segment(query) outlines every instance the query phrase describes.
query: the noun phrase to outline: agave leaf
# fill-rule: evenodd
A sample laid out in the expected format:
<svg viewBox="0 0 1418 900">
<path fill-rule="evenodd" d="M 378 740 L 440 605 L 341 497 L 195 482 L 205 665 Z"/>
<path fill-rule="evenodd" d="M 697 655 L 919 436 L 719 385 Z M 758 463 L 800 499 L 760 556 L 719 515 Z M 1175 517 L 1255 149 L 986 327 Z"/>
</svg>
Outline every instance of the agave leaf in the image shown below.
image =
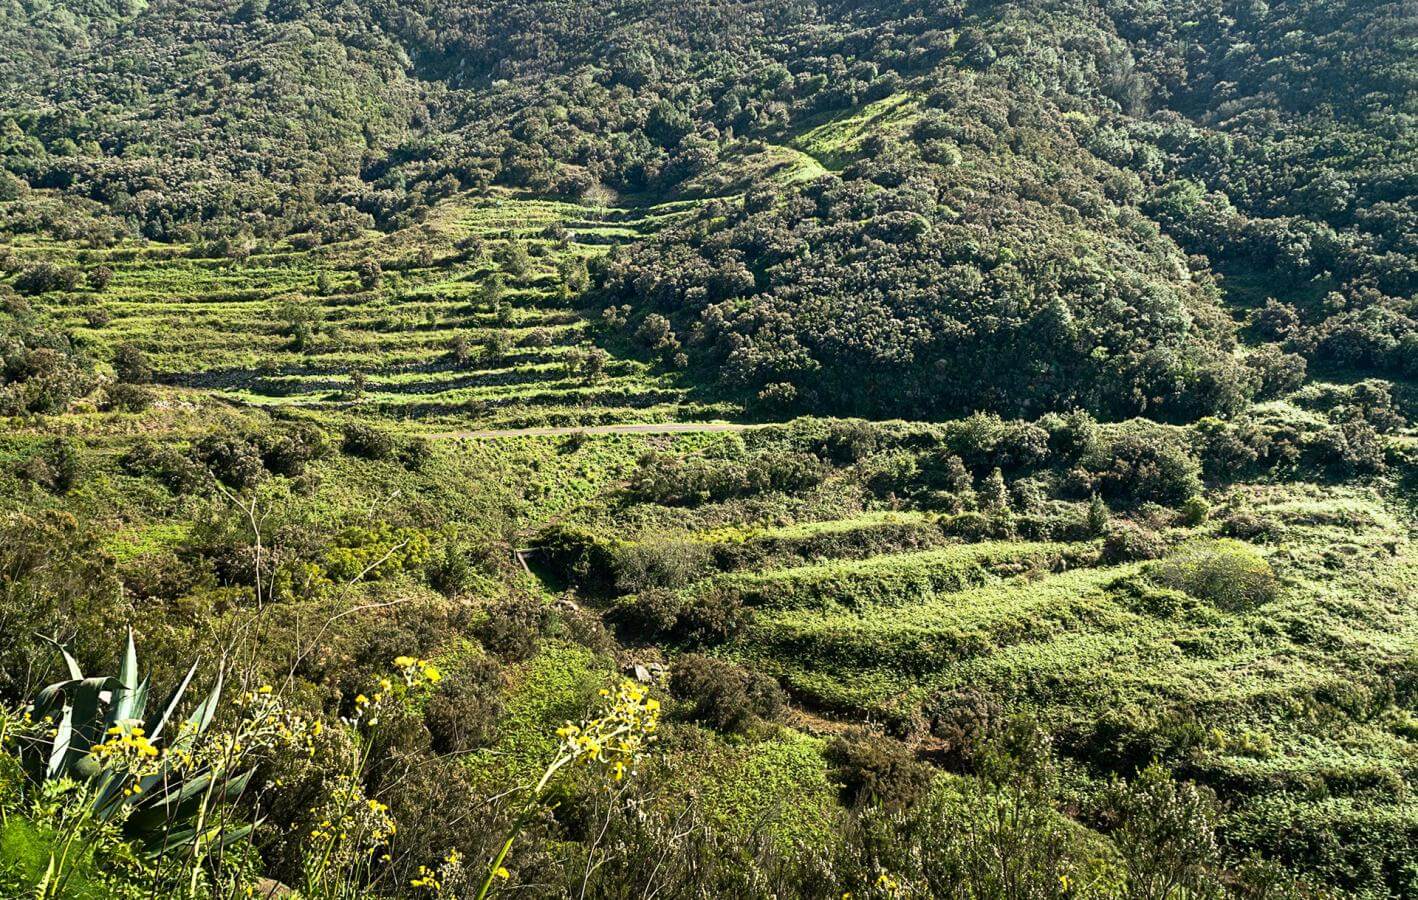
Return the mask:
<svg viewBox="0 0 1418 900">
<path fill-rule="evenodd" d="M 46 779 L 57 777 L 62 771 L 67 757 L 72 735 L 73 706 L 65 706 L 62 717 L 57 725 L 55 735 L 52 741 L 48 763 L 45 774 Z"/>
<path fill-rule="evenodd" d="M 36 720 L 40 720 L 45 716 L 64 704 L 66 693 L 72 687 L 81 683 L 83 679 L 78 680 L 68 680 L 48 685 L 37 694 L 31 705 L 31 713 Z"/>
<path fill-rule="evenodd" d="M 58 649 L 63 658 L 72 680 L 76 681 L 80 681 L 84 679 L 81 669 L 76 660 L 68 651 L 66 648 L 53 638 L 40 634 L 36 635 L 46 642 Z"/>
<path fill-rule="evenodd" d="M 127 640 L 124 657 L 119 670 L 118 679 L 126 689 L 133 690 L 137 685 L 137 673 L 138 667 L 136 649 L 133 632 L 130 626 L 127 631 Z"/>
<path fill-rule="evenodd" d="M 135 687 L 128 687 L 128 682 L 124 682 L 124 687 L 115 690 L 114 697 L 105 720 L 106 729 L 126 720 L 137 720 L 141 718 L 149 685 L 149 679 L 145 678 Z"/>
<path fill-rule="evenodd" d="M 151 739 L 155 740 L 159 736 L 180 703 L 197 670 L 199 662 L 194 661 L 185 676 L 171 692 L 163 702 L 161 706 L 145 723 L 145 728 Z"/>
<path fill-rule="evenodd" d="M 224 672 L 219 669 L 214 686 L 208 695 L 189 716 L 185 722 L 183 732 L 171 744 L 172 748 L 189 749 L 197 736 L 206 730 L 215 714 L 223 685 Z"/>
<path fill-rule="evenodd" d="M 166 831 L 144 844 L 144 856 L 149 859 L 156 858 L 166 852 L 191 844 L 197 836 L 198 832 L 195 826 L 188 826 Z M 216 852 L 225 849 L 235 843 L 248 837 L 259 823 L 210 826 L 207 830 L 209 834 L 220 831 L 220 837 L 208 844 L 207 852 Z"/>
<path fill-rule="evenodd" d="M 101 740 L 107 716 L 99 716 L 103 702 L 110 701 L 114 694 L 121 686 L 111 677 L 87 678 L 74 689 L 72 707 L 70 749 L 71 754 L 80 754 L 88 751 L 93 745 Z"/>
</svg>

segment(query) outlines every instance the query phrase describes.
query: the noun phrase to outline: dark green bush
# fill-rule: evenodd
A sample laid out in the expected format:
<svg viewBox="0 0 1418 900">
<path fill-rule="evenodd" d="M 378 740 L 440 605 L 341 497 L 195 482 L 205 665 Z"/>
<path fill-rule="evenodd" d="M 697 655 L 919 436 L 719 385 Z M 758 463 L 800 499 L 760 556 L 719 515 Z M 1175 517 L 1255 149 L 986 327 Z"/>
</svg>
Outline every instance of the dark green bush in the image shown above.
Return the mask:
<svg viewBox="0 0 1418 900">
<path fill-rule="evenodd" d="M 120 382 L 130 384 L 146 384 L 152 381 L 154 373 L 147 355 L 140 348 L 128 343 L 122 343 L 115 350 L 113 364 L 116 375 Z"/>
<path fill-rule="evenodd" d="M 588 530 L 559 523 L 545 527 L 534 540 L 540 559 L 556 576 L 565 579 L 567 584 L 594 594 L 607 594 L 614 591 L 619 549 L 616 543 Z"/>
<path fill-rule="evenodd" d="M 785 702 L 783 692 L 775 680 L 764 674 L 747 670 L 732 663 L 696 654 L 687 654 L 675 660 L 670 679 L 670 690 L 675 697 L 691 704 L 687 716 L 725 732 L 744 732 L 756 719 L 773 720 L 780 715 Z"/>
<path fill-rule="evenodd" d="M 1226 536 L 1250 542 L 1276 543 L 1283 539 L 1285 532 L 1285 526 L 1275 518 L 1263 516 L 1250 509 L 1239 509 L 1225 516 L 1221 525 L 1221 532 Z"/>
<path fill-rule="evenodd" d="M 1144 560 L 1154 560 L 1159 558 L 1166 552 L 1167 544 L 1164 538 L 1156 532 L 1134 523 L 1124 521 L 1115 523 L 1109 527 L 1105 535 L 1102 552 L 1102 560 L 1109 565 Z"/>
<path fill-rule="evenodd" d="M 526 596 L 513 596 L 491 605 L 487 611 L 487 615 L 478 628 L 477 636 L 485 648 L 508 662 L 516 662 L 528 659 L 535 654 L 539 646 L 541 633 L 548 620 L 548 610 L 537 598 Z"/>
<path fill-rule="evenodd" d="M 24 294 L 36 295 L 54 291 L 73 291 L 78 286 L 82 273 L 77 269 L 48 262 L 40 262 L 26 268 L 14 279 L 14 289 Z"/>
<path fill-rule="evenodd" d="M 933 694 L 924 705 L 922 709 L 930 735 L 940 742 L 934 755 L 949 768 L 956 771 L 968 770 L 977 756 L 997 734 L 1005 722 L 1005 712 L 1002 704 L 993 694 L 977 688 L 965 687 Z"/>
<path fill-rule="evenodd" d="M 446 675 L 428 700 L 424 710 L 424 722 L 430 734 L 432 750 L 439 754 L 457 753 L 489 745 L 496 737 L 497 724 L 504 706 L 505 678 L 497 661 L 487 657 L 476 657 Z"/>
<path fill-rule="evenodd" d="M 904 809 L 912 806 L 926 794 L 933 777 L 932 768 L 920 762 L 899 742 L 863 728 L 855 728 L 830 740 L 825 750 L 825 756 L 831 768 L 830 777 L 840 788 L 843 801 L 851 807 L 879 805 L 892 809 Z"/>
<path fill-rule="evenodd" d="M 372 460 L 389 460 L 394 457 L 396 449 L 394 438 L 388 433 L 375 427 L 358 423 L 352 423 L 343 428 L 342 452 L 351 455 Z"/>
<path fill-rule="evenodd" d="M 304 424 L 260 434 L 256 441 L 264 467 L 273 474 L 294 478 L 303 475 L 309 462 L 326 457 L 330 451 L 323 432 L 316 425 Z"/>
<path fill-rule="evenodd" d="M 72 439 L 58 438 L 48 443 L 42 452 L 31 457 L 19 468 L 19 475 L 54 494 L 66 494 L 77 484 L 82 472 L 81 444 Z"/>
<path fill-rule="evenodd" d="M 153 477 L 174 493 L 181 495 L 203 491 L 208 488 L 211 476 L 207 469 L 186 454 L 173 447 L 144 440 L 137 443 L 121 458 L 120 464 L 125 472 L 136 477 Z"/>
<path fill-rule="evenodd" d="M 1136 502 L 1151 501 L 1166 504 L 1178 504 L 1200 492 L 1199 464 L 1186 451 L 1166 441 L 1139 434 L 1127 434 L 1112 442 L 1100 459 L 1095 459 L 1092 464 L 1099 486 L 1106 497 Z"/>
<path fill-rule="evenodd" d="M 151 407 L 156 400 L 156 395 L 153 390 L 143 385 L 118 382 L 110 385 L 105 390 L 101 408 L 107 411 L 141 412 Z"/>
<path fill-rule="evenodd" d="M 254 442 L 241 435 L 221 433 L 214 433 L 201 438 L 193 446 L 193 456 L 206 467 L 218 481 L 235 490 L 249 490 L 257 485 L 269 475 L 263 462 L 260 449 Z"/>
</svg>

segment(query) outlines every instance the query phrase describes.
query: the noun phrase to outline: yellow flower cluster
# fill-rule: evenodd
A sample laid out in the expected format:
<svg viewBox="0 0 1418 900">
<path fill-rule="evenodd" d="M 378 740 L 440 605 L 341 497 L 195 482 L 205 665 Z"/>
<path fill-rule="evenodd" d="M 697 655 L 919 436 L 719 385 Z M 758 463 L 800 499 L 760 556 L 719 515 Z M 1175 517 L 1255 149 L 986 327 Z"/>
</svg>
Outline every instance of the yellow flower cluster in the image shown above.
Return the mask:
<svg viewBox="0 0 1418 900">
<path fill-rule="evenodd" d="M 406 685 L 412 688 L 421 684 L 436 684 L 441 680 L 442 676 L 438 668 L 427 660 L 419 659 L 409 656 L 400 656 L 395 659 L 395 666 L 399 668 Z"/>
<path fill-rule="evenodd" d="M 345 865 L 351 865 L 367 857 L 396 834 L 397 826 L 386 805 L 375 799 L 366 797 L 360 784 L 348 775 L 342 775 L 331 792 L 321 820 L 309 833 L 314 842 L 330 845 L 330 859 Z"/>
<path fill-rule="evenodd" d="M 465 872 L 461 854 L 456 851 L 450 851 L 436 870 L 423 865 L 419 865 L 418 876 L 411 880 L 411 886 L 422 889 L 434 897 L 443 896 L 448 889 L 455 888 L 464 880 Z M 505 873 L 506 869 L 500 870 Z"/>
<path fill-rule="evenodd" d="M 108 729 L 104 741 L 92 747 L 89 752 L 104 767 L 122 772 L 137 780 L 155 774 L 162 769 L 162 752 L 146 737 L 144 728 L 135 720 L 122 720 Z M 132 796 L 142 792 L 141 785 L 135 779 L 125 790 L 125 796 Z"/>
<path fill-rule="evenodd" d="M 349 725 L 362 724 L 372 726 L 378 724 L 384 703 L 396 694 L 396 684 L 388 677 L 381 677 L 367 693 L 362 692 L 355 697 L 353 714 L 343 720 Z M 438 668 L 427 660 L 408 656 L 399 656 L 394 661 L 405 690 L 436 684 L 441 681 L 442 673 Z"/>
<path fill-rule="evenodd" d="M 660 715 L 660 702 L 649 695 L 643 686 L 628 680 L 623 682 L 613 697 L 609 690 L 602 690 L 601 695 L 609 700 L 601 716 L 577 725 L 569 722 L 557 731 L 564 754 L 570 756 L 572 761 L 588 765 L 603 764 L 616 781 L 623 779 L 657 731 Z"/>
<path fill-rule="evenodd" d="M 889 897 L 894 897 L 903 896 L 906 892 L 906 886 L 898 879 L 883 871 L 879 874 L 876 882 L 876 886 Z"/>
</svg>

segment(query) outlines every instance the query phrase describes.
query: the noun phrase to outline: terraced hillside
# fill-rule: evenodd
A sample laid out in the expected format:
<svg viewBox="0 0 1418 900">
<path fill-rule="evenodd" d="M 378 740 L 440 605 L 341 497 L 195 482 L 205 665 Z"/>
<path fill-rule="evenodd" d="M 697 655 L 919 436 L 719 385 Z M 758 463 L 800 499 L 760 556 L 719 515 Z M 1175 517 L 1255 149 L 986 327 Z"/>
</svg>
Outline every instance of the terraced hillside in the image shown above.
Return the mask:
<svg viewBox="0 0 1418 900">
<path fill-rule="evenodd" d="M 159 381 L 261 406 L 296 407 L 320 417 L 347 413 L 440 428 L 669 421 L 734 415 L 736 409 L 696 403 L 675 375 L 655 371 L 628 352 L 591 352 L 597 324 L 576 313 L 567 281 L 585 277 L 585 263 L 620 243 L 642 237 L 683 213 L 690 200 L 643 208 L 593 207 L 498 192 L 490 196 L 447 201 L 420 227 L 388 235 L 373 232 L 310 249 L 253 242 L 207 246 L 140 244 L 96 251 L 44 241 L 17 242 L 13 250 L 21 268 L 44 262 L 87 270 L 109 268 L 113 277 L 101 292 L 85 286 L 44 296 L 59 323 L 104 353 L 123 343 L 149 355 Z M 360 266 L 373 262 L 379 274 L 361 279 Z"/>
<path fill-rule="evenodd" d="M 1418 808 L 1403 786 L 1415 778 L 1414 718 L 1387 699 L 1410 689 L 1418 562 L 1410 513 L 1400 499 L 1372 489 L 1304 480 L 1235 482 L 1216 489 L 1198 519 L 1157 507 L 1131 508 L 1090 534 L 1088 502 L 1009 500 L 1013 513 L 989 512 L 986 484 L 976 497 L 905 506 L 869 486 L 891 452 L 884 449 L 832 470 L 809 490 L 664 505 L 613 483 L 585 503 L 591 537 L 565 531 L 565 511 L 543 545 L 559 571 L 576 572 L 599 553 L 613 575 L 608 582 L 584 582 L 628 642 L 655 659 L 660 647 L 709 652 L 779 679 L 799 708 L 799 726 L 830 735 L 851 721 L 872 721 L 946 767 L 968 767 L 971 741 L 1022 710 L 1046 724 L 1079 779 L 1101 772 L 1128 773 L 1158 758 L 1223 793 L 1230 803 L 1223 833 L 1235 848 L 1261 852 L 1350 887 L 1404 878 L 1401 846 L 1418 831 Z M 790 456 L 813 426 L 701 438 L 680 448 L 658 438 L 660 459 L 752 460 L 759 447 Z M 568 453 L 567 462 L 597 451 L 592 444 Z M 1257 576 L 1268 584 L 1259 594 L 1243 589 Z"/>
</svg>

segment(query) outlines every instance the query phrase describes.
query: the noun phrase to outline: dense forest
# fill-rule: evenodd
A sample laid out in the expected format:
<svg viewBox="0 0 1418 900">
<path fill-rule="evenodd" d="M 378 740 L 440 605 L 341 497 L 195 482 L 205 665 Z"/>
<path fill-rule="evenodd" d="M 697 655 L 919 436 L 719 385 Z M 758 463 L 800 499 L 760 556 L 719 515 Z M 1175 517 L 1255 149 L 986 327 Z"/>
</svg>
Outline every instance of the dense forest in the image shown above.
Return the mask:
<svg viewBox="0 0 1418 900">
<path fill-rule="evenodd" d="M 1418 896 L 1418 15 L 1411 0 L 946 0 L 0 0 L 0 898 L 354 897 L 1389 898 Z"/>
</svg>

